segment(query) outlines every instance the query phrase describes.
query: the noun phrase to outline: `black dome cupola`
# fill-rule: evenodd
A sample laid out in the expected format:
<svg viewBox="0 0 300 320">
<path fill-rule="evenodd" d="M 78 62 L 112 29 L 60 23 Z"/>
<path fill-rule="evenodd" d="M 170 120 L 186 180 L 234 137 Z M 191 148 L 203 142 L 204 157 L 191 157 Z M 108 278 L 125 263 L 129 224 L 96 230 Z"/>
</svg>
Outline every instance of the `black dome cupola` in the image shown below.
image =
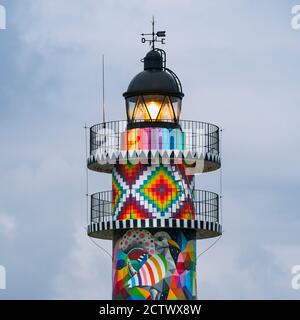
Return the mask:
<svg viewBox="0 0 300 320">
<path fill-rule="evenodd" d="M 126 92 L 122 95 L 126 98 L 138 95 L 151 94 L 155 94 L 168 95 L 177 97 L 181 98 L 184 96 L 181 85 L 180 81 L 173 71 L 167 68 L 166 67 L 166 56 L 165 52 L 161 49 L 154 49 L 147 53 L 147 54 L 142 61 L 144 64 L 144 70 L 136 75 L 131 81 Z"/>
<path fill-rule="evenodd" d="M 161 53 L 156 50 L 152 50 L 150 51 L 149 51 L 143 60 L 144 62 L 144 70 L 163 70 L 163 59 Z"/>
</svg>

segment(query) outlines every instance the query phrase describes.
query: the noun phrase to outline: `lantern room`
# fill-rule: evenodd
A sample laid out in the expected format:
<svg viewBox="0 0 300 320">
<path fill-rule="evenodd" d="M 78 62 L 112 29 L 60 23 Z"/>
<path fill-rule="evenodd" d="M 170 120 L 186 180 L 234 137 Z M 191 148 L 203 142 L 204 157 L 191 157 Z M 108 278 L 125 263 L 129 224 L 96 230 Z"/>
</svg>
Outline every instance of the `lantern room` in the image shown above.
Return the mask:
<svg viewBox="0 0 300 320">
<path fill-rule="evenodd" d="M 178 122 L 180 117 L 182 100 L 183 96 L 181 84 L 175 73 L 166 67 L 166 53 L 161 49 L 154 49 L 147 53 L 143 60 L 144 66 L 144 70 L 135 76 L 130 83 L 127 90 L 123 95 L 126 100 L 126 107 L 128 126 L 131 128 L 137 127 L 152 126 L 178 127 Z"/>
</svg>

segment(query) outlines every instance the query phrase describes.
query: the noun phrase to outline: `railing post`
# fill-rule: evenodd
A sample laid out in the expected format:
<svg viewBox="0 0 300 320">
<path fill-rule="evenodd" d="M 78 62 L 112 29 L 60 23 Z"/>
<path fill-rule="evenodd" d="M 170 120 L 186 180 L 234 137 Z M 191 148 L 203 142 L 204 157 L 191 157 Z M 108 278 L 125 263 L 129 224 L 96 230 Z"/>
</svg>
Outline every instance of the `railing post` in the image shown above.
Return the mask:
<svg viewBox="0 0 300 320">
<path fill-rule="evenodd" d="M 219 223 L 219 195 L 217 195 L 217 220 Z"/>
<path fill-rule="evenodd" d="M 93 200 L 91 195 L 91 199 L 90 212 L 90 221 L 92 225 L 93 219 Z"/>
</svg>

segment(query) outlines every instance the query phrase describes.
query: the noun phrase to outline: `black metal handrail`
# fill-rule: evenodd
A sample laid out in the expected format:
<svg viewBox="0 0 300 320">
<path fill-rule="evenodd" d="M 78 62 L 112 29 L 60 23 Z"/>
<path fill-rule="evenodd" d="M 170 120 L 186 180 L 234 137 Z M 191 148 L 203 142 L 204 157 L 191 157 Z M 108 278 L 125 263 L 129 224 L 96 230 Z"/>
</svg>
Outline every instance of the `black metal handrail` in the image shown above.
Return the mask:
<svg viewBox="0 0 300 320">
<path fill-rule="evenodd" d="M 180 120 L 179 122 L 181 129 L 185 134 L 184 150 L 202 153 L 211 153 L 215 155 L 219 155 L 219 127 L 209 123 L 190 120 Z M 94 151 L 98 150 L 105 153 L 110 152 L 117 152 L 121 151 L 121 134 L 126 131 L 128 122 L 125 119 L 120 121 L 114 121 L 97 124 L 90 128 L 90 151 L 91 155 Z M 168 149 L 169 145 L 165 147 Z"/>
<path fill-rule="evenodd" d="M 201 190 L 191 190 L 191 196 L 192 200 L 195 214 L 195 220 L 207 222 L 212 222 L 216 223 L 219 222 L 219 198 L 218 194 L 209 191 Z M 91 195 L 91 223 L 97 223 L 107 221 L 113 217 L 114 218 L 113 214 L 112 191 L 104 191 Z M 191 201 L 190 199 L 186 201 Z"/>
</svg>

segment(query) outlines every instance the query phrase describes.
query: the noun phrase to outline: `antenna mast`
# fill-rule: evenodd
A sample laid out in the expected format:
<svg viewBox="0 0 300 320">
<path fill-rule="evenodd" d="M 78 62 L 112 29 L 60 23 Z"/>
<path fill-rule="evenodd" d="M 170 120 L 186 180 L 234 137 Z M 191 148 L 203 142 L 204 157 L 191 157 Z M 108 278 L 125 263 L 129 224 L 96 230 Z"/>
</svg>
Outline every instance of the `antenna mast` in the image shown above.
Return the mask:
<svg viewBox="0 0 300 320">
<path fill-rule="evenodd" d="M 102 54 L 102 122 L 105 123 L 105 70 L 104 66 L 105 66 L 104 54 Z"/>
<path fill-rule="evenodd" d="M 155 48 L 155 24 L 154 15 L 152 18 L 152 50 L 156 49 Z"/>
</svg>

